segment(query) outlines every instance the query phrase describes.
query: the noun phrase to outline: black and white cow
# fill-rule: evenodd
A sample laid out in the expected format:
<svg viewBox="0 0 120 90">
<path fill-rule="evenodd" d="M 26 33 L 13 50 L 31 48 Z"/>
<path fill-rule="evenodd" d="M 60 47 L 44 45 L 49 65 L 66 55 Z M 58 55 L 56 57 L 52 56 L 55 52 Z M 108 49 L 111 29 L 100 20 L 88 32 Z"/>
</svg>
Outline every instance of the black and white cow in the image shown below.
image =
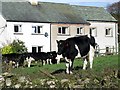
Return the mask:
<svg viewBox="0 0 120 90">
<path fill-rule="evenodd" d="M 42 61 L 42 65 L 45 65 L 47 61 L 48 64 L 50 64 L 54 63 L 56 59 L 55 59 L 57 55 L 58 54 L 54 51 L 50 52 L 46 52 L 32 53 L 26 53 L 25 57 L 26 55 L 26 59 L 28 63 L 28 67 L 30 67 L 32 61 L 37 61 L 41 60 Z"/>
<path fill-rule="evenodd" d="M 61 55 L 65 58 L 66 62 L 66 73 L 71 74 L 72 72 L 73 63 L 76 56 L 81 56 L 83 59 L 84 60 L 83 69 L 86 69 L 86 65 L 87 65 L 89 59 L 90 64 L 90 68 L 92 68 L 94 54 L 96 42 L 95 44 L 95 38 L 93 36 L 89 35 L 82 35 L 84 36 L 72 37 L 65 40 L 62 40 L 58 41 L 57 39 L 58 53 L 59 55 L 63 54 Z"/>
<path fill-rule="evenodd" d="M 22 66 L 24 62 L 25 58 L 24 59 L 24 54 L 11 53 L 9 54 L 3 54 L 2 56 L 3 62 L 5 62 L 7 64 L 11 63 L 12 65 L 13 63 L 13 67 L 15 67 L 19 68 L 17 67 L 21 65 Z"/>
</svg>

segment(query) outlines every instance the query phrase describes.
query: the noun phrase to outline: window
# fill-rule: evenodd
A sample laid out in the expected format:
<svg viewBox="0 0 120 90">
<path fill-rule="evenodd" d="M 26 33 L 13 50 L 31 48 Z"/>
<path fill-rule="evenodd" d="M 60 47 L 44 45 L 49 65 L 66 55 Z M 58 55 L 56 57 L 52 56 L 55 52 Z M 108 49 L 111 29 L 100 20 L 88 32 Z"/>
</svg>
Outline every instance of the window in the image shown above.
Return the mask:
<svg viewBox="0 0 120 90">
<path fill-rule="evenodd" d="M 106 53 L 109 53 L 110 52 L 110 48 L 109 50 L 110 47 L 106 47 Z"/>
<path fill-rule="evenodd" d="M 112 36 L 112 28 L 106 28 L 105 31 L 105 35 L 108 36 Z"/>
<path fill-rule="evenodd" d="M 43 34 L 43 26 L 32 26 L 32 33 L 35 34 Z"/>
<path fill-rule="evenodd" d="M 96 38 L 97 34 L 97 28 L 93 27 L 95 28 L 91 27 L 93 28 L 90 28 L 90 35 L 95 36 Z"/>
<path fill-rule="evenodd" d="M 32 53 L 42 52 L 43 46 L 33 46 L 32 49 Z"/>
<path fill-rule="evenodd" d="M 84 28 L 83 27 L 79 27 L 78 29 L 77 27 L 77 34 L 83 34 L 84 32 L 83 33 Z"/>
<path fill-rule="evenodd" d="M 21 33 L 22 31 L 22 25 L 14 25 L 14 33 Z"/>
<path fill-rule="evenodd" d="M 58 34 L 64 34 L 62 35 L 69 34 L 69 31 L 68 27 L 59 27 L 58 30 Z"/>
</svg>

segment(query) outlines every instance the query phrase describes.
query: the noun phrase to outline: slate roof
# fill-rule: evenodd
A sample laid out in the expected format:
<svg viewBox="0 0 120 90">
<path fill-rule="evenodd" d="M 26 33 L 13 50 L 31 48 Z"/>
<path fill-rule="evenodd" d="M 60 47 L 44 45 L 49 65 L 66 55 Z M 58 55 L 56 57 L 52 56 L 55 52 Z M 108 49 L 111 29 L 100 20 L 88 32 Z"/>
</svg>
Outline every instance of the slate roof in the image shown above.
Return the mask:
<svg viewBox="0 0 120 90">
<path fill-rule="evenodd" d="M 29 21 L 38 22 L 47 22 L 49 21 L 45 18 L 47 17 L 44 17 L 44 14 L 39 12 L 36 8 L 31 5 L 29 4 L 31 3 L 25 2 L 2 2 L 2 14 L 4 18 L 8 21 L 26 21 L 31 22 Z"/>
<path fill-rule="evenodd" d="M 75 6 L 67 4 L 57 3 L 43 2 L 39 2 L 39 4 L 35 6 L 30 4 L 28 1 L 22 0 L 0 0 L 0 12 L 7 21 L 27 22 L 33 22 L 50 23 L 73 23 L 86 24 L 90 24 L 86 21 L 89 20 L 95 20 L 112 21 L 116 21 L 113 17 L 102 8 L 94 7 L 93 7 Z M 10 2 L 11 1 L 13 2 Z"/>
<path fill-rule="evenodd" d="M 114 21 L 112 22 L 117 21 L 115 18 L 102 7 L 98 7 L 88 6 L 84 6 L 72 5 L 72 6 L 76 11 L 76 13 L 80 14 L 85 20 L 90 21 Z"/>
<path fill-rule="evenodd" d="M 74 8 L 73 10 L 71 6 L 67 4 L 51 3 L 38 3 L 40 4 L 36 6 L 32 5 L 28 2 L 17 2 L 13 1 L 15 2 L 1 2 L 2 4 L 2 14 L 7 21 L 17 21 L 34 22 L 38 22 L 55 23 L 75 23 L 86 24 L 90 24 L 84 20 L 79 16 L 77 16 L 74 12 Z"/>
<path fill-rule="evenodd" d="M 39 2 L 39 5 L 37 7 L 40 12 L 45 14 L 47 18 L 50 18 L 48 19 L 52 22 L 62 23 L 60 22 L 69 23 L 80 23 L 80 22 L 84 24 L 87 22 L 81 18 L 83 17 L 77 15 L 74 10 L 69 4 L 55 3 L 41 2 Z"/>
</svg>

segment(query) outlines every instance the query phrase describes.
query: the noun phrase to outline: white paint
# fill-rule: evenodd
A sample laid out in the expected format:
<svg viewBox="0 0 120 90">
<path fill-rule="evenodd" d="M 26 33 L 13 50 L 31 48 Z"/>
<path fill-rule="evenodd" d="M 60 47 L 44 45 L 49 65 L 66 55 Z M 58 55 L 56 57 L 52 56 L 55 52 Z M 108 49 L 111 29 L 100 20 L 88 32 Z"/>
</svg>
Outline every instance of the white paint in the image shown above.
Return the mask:
<svg viewBox="0 0 120 90">
<path fill-rule="evenodd" d="M 37 23 L 21 22 L 7 22 L 7 26 L 2 33 L 3 34 L 0 34 L 0 46 L 2 47 L 9 44 L 10 43 L 14 40 L 18 39 L 24 42 L 25 42 L 25 46 L 27 47 L 28 51 L 28 52 L 32 52 L 32 46 L 43 46 L 43 52 L 49 52 L 50 50 L 50 24 L 48 23 Z M 43 26 L 43 34 L 33 35 L 32 32 L 32 26 Z M 22 25 L 22 31 L 20 35 L 19 32 L 16 36 L 14 33 L 14 25 Z M 44 35 L 46 31 L 48 33 L 48 37 L 45 37 Z M 1 32 L 3 29 L 0 29 L 0 33 Z M 0 21 L 1 23 L 5 22 L 3 21 L 4 22 Z M 4 24 L 5 26 L 5 23 Z"/>
<path fill-rule="evenodd" d="M 90 27 L 96 27 L 97 31 L 97 36 L 95 38 L 96 42 L 99 46 L 100 49 L 105 49 L 107 45 L 108 46 L 114 47 L 113 46 L 115 47 L 119 47 L 118 46 L 118 41 L 117 43 L 116 40 L 118 40 L 118 37 L 115 37 L 117 33 L 116 32 L 118 29 L 118 27 L 114 26 L 117 24 L 114 22 L 98 22 L 90 21 L 92 22 L 88 22 L 91 23 Z M 105 36 L 105 28 L 112 28 L 112 36 Z M 100 50 L 100 53 L 104 53 L 107 51 L 105 50 Z M 117 46 L 115 45 L 115 41 L 117 44 Z"/>
</svg>

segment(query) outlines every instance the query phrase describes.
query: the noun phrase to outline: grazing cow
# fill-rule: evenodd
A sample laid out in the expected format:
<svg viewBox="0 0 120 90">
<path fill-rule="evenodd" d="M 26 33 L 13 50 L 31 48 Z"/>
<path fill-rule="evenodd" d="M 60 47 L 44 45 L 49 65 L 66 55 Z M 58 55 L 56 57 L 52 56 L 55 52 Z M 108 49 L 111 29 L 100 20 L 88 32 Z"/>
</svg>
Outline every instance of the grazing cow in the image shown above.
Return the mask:
<svg viewBox="0 0 120 90">
<path fill-rule="evenodd" d="M 57 63 L 57 60 L 56 59 L 57 55 L 56 51 L 50 51 L 52 52 L 47 52 L 49 56 L 49 60 L 51 60 L 51 64 L 53 64 Z"/>
<path fill-rule="evenodd" d="M 37 53 L 26 53 L 25 57 L 26 55 L 26 59 L 28 63 L 28 67 L 30 67 L 31 62 L 34 61 L 40 61 L 41 60 L 42 61 L 42 65 L 45 65 L 45 61 L 46 62 L 48 58 L 48 54 L 45 52 L 41 52 Z"/>
<path fill-rule="evenodd" d="M 91 36 L 86 35 L 75 37 L 73 37 L 69 38 L 65 40 L 62 40 L 58 41 L 57 39 L 58 51 L 58 55 L 59 55 L 63 54 L 61 55 L 65 58 L 66 62 L 66 68 L 67 66 L 66 71 L 67 74 L 71 74 L 72 72 L 73 63 L 76 56 L 81 56 L 83 59 L 84 60 L 83 69 L 86 69 L 87 62 L 89 59 L 90 64 L 90 68 L 92 68 L 94 53 L 95 45 L 96 45 L 94 37 L 90 35 Z"/>
<path fill-rule="evenodd" d="M 25 57 L 26 55 L 26 59 L 28 63 L 28 67 L 30 67 L 31 62 L 35 60 L 36 61 L 42 60 L 40 61 L 42 61 L 42 65 L 45 65 L 46 61 L 48 64 L 52 64 L 52 61 L 54 64 L 55 60 L 55 57 L 56 59 L 57 53 L 54 51 L 50 52 L 46 52 L 32 53 L 26 53 Z"/>
<path fill-rule="evenodd" d="M 23 65 L 24 61 L 24 55 L 22 54 L 10 53 L 12 54 L 4 54 L 3 53 L 2 58 L 4 62 L 10 64 L 8 63 L 12 62 L 13 66 L 18 68 L 19 65 Z"/>
</svg>

